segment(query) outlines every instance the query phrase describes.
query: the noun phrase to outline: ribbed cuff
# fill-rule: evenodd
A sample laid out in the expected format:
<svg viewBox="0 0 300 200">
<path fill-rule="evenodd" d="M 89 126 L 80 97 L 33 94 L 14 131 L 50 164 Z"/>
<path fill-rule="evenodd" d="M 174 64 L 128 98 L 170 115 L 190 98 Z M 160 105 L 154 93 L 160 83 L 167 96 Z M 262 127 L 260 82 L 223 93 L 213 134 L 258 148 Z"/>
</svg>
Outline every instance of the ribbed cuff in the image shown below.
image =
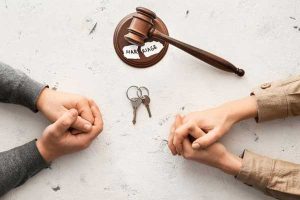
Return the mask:
<svg viewBox="0 0 300 200">
<path fill-rule="evenodd" d="M 16 92 L 17 97 L 16 99 L 20 102 L 18 103 L 29 108 L 34 112 L 36 112 L 38 111 L 36 105 L 38 98 L 40 94 L 45 87 L 47 87 L 47 85 L 43 84 L 40 83 L 26 76 L 25 76 L 21 83 L 20 84 Z"/>
<path fill-rule="evenodd" d="M 261 122 L 275 119 L 280 118 L 284 118 L 288 117 L 288 103 L 287 98 L 283 90 L 278 89 L 278 90 L 271 91 L 265 92 L 252 92 L 251 95 L 255 95 L 257 100 L 258 109 L 258 113 L 257 122 Z"/>
<path fill-rule="evenodd" d="M 242 166 L 242 167 L 239 173 L 236 178 L 246 184 L 252 186 L 265 192 L 266 191 L 266 187 L 268 183 L 270 180 L 273 167 L 274 163 L 273 159 L 268 158 L 251 152 L 247 150 L 245 150 L 243 155 Z"/>
</svg>

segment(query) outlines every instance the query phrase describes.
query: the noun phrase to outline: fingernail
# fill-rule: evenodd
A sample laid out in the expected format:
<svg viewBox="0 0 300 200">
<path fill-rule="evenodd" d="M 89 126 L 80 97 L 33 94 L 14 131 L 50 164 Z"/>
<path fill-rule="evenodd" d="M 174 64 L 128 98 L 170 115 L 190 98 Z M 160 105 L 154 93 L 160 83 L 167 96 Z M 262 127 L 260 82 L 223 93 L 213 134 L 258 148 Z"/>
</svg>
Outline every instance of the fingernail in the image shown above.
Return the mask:
<svg viewBox="0 0 300 200">
<path fill-rule="evenodd" d="M 90 130 L 92 126 L 90 125 L 92 124 L 85 124 L 84 127 L 85 130 L 88 131 Z"/>
<path fill-rule="evenodd" d="M 192 148 L 195 149 L 199 149 L 200 148 L 200 144 L 196 142 L 192 144 Z"/>
</svg>

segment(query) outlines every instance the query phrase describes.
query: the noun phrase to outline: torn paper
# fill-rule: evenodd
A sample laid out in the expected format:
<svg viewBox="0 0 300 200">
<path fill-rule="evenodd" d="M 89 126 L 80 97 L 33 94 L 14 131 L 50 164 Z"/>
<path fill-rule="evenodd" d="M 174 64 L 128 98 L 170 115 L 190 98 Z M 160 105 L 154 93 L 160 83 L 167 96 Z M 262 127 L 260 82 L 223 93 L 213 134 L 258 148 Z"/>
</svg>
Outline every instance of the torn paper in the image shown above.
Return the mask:
<svg viewBox="0 0 300 200">
<path fill-rule="evenodd" d="M 155 54 L 157 54 L 163 49 L 163 45 L 160 42 L 154 41 L 150 42 L 146 42 L 141 48 L 141 52 L 146 56 L 144 57 L 149 57 Z"/>
<path fill-rule="evenodd" d="M 128 59 L 140 59 L 140 57 L 138 51 L 138 46 L 136 45 L 131 45 L 127 46 L 124 46 L 123 49 L 123 53 L 124 57 L 126 57 Z"/>
</svg>

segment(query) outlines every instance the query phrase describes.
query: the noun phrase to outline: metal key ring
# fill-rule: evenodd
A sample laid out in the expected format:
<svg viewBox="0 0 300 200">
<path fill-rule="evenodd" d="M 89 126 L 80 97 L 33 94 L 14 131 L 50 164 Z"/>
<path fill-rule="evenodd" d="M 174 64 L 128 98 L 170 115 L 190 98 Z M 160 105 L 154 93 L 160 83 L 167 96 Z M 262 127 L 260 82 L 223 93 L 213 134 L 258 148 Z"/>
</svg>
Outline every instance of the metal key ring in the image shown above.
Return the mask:
<svg viewBox="0 0 300 200">
<path fill-rule="evenodd" d="M 150 94 L 148 88 L 147 88 L 143 86 L 142 86 L 140 87 L 139 87 L 137 91 L 137 95 L 140 99 L 144 99 L 143 90 L 145 90 L 147 94 L 148 97 Z"/>
<path fill-rule="evenodd" d="M 129 92 L 131 88 L 136 88 L 137 92 L 139 89 L 139 87 L 137 86 L 133 86 L 135 85 L 131 86 L 127 89 L 126 94 L 126 95 L 128 99 L 128 100 L 133 101 L 135 101 L 133 99 L 137 97 L 132 97 L 132 99 L 129 95 Z"/>
</svg>

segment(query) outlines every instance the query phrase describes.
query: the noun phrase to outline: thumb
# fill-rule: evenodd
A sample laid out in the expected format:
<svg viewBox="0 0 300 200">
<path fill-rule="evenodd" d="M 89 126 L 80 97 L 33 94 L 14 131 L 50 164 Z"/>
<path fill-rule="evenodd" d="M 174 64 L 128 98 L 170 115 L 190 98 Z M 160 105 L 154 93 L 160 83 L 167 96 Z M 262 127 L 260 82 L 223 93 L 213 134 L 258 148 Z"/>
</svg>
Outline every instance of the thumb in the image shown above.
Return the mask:
<svg viewBox="0 0 300 200">
<path fill-rule="evenodd" d="M 214 129 L 210 131 L 206 134 L 200 137 L 193 142 L 192 147 L 194 149 L 204 149 L 206 148 L 217 141 L 220 137 L 220 135 L 217 129 Z"/>
<path fill-rule="evenodd" d="M 67 111 L 53 124 L 53 128 L 55 132 L 62 133 L 66 132 L 72 125 L 76 120 L 78 116 L 78 114 L 77 110 L 73 109 L 71 109 Z"/>
</svg>

